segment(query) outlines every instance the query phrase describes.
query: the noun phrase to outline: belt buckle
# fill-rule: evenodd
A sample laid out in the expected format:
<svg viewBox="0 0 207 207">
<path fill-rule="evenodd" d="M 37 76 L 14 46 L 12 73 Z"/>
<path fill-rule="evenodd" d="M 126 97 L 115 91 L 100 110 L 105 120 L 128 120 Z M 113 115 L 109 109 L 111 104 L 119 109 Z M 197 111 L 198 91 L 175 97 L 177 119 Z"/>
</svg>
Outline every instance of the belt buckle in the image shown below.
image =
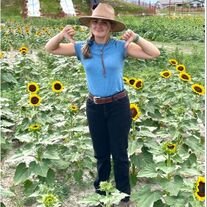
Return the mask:
<svg viewBox="0 0 207 207">
<path fill-rule="evenodd" d="M 96 96 L 93 97 L 93 101 L 96 105 L 97 103 L 98 105 L 97 100 L 101 98 L 102 97 Z"/>
</svg>

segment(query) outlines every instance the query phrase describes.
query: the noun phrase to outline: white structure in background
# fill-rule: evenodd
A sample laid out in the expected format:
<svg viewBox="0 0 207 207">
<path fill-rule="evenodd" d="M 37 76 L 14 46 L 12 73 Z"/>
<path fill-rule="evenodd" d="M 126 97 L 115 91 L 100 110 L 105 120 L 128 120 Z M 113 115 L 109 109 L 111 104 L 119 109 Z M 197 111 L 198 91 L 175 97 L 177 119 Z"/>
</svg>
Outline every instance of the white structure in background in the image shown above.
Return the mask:
<svg viewBox="0 0 207 207">
<path fill-rule="evenodd" d="M 40 16 L 40 4 L 39 0 L 28 0 L 27 6 L 28 10 L 28 14 L 26 15 L 31 16 Z"/>
<path fill-rule="evenodd" d="M 62 9 L 64 13 L 66 13 L 68 15 L 76 16 L 76 14 L 72 0 L 61 0 L 60 3 Z"/>
</svg>

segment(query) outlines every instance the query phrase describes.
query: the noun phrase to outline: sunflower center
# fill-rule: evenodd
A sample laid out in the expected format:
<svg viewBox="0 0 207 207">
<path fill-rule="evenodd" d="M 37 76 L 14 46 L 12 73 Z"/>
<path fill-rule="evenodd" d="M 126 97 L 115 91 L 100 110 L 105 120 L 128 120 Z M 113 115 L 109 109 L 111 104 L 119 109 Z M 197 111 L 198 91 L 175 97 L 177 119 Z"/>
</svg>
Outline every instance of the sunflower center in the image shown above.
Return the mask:
<svg viewBox="0 0 207 207">
<path fill-rule="evenodd" d="M 167 145 L 168 149 L 174 149 L 174 145 Z"/>
<path fill-rule="evenodd" d="M 188 80 L 190 78 L 186 75 L 184 74 L 183 73 L 182 78 Z"/>
<path fill-rule="evenodd" d="M 31 100 L 32 105 L 33 104 L 37 104 L 39 101 L 40 100 L 36 97 L 32 97 Z"/>
<path fill-rule="evenodd" d="M 139 113 L 135 110 L 137 109 L 132 108 L 131 111 L 132 117 L 137 117 L 135 116 Z"/>
<path fill-rule="evenodd" d="M 52 198 L 48 198 L 47 200 L 49 203 L 53 202 L 53 199 Z"/>
<path fill-rule="evenodd" d="M 205 197 L 205 183 L 201 182 L 199 182 L 198 190 L 199 189 L 198 195 L 201 197 Z"/>
<path fill-rule="evenodd" d="M 36 86 L 34 85 L 30 85 L 29 87 L 29 91 L 33 92 L 36 91 Z"/>
<path fill-rule="evenodd" d="M 166 77 L 170 75 L 168 74 L 170 73 L 166 72 L 162 74 Z"/>
<path fill-rule="evenodd" d="M 54 87 L 56 90 L 60 90 L 61 89 L 61 85 L 58 83 L 57 82 L 54 86 Z"/>
<path fill-rule="evenodd" d="M 139 88 L 142 86 L 141 81 L 139 81 L 136 83 L 136 87 Z"/>
<path fill-rule="evenodd" d="M 181 66 L 179 66 L 178 69 L 179 71 L 183 71 L 185 69 Z"/>
<path fill-rule="evenodd" d="M 194 89 L 198 92 L 202 92 L 202 89 L 199 87 L 195 87 Z"/>
<path fill-rule="evenodd" d="M 135 80 L 130 80 L 129 82 L 132 86 L 134 84 Z"/>
</svg>

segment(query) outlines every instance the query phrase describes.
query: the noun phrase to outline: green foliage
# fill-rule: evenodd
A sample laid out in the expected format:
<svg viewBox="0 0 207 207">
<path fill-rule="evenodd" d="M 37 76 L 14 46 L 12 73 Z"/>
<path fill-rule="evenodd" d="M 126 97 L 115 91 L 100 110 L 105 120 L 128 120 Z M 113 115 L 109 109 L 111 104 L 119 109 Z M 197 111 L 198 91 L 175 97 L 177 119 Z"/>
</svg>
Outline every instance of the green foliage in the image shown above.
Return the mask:
<svg viewBox="0 0 207 207">
<path fill-rule="evenodd" d="M 8 21 L 2 31 L 2 47 L 4 55 L 1 61 L 2 81 L 2 103 L 1 107 L 3 144 L 11 146 L 12 140 L 17 140 L 21 147 L 13 148 L 14 154 L 5 161 L 15 168 L 14 182 L 10 192 L 5 189 L 5 194 L 13 197 L 13 193 L 18 196 L 20 188 L 23 195 L 21 200 L 32 198 L 41 207 L 49 202 L 46 198 L 53 198 L 54 205 L 64 202 L 69 193 L 68 185 L 76 185 L 81 186 L 85 177 L 90 181 L 94 178 L 95 162 L 85 114 L 85 102 L 87 98 L 87 91 L 84 70 L 76 58 L 61 57 L 47 54 L 44 50 L 44 46 L 48 39 L 59 31 L 66 24 L 65 20 L 57 21 L 38 21 L 31 19 L 23 26 L 21 22 Z M 143 79 L 144 88 L 137 90 L 130 85 L 126 84 L 131 103 L 137 103 L 141 111 L 141 116 L 138 120 L 133 122 L 129 138 L 130 176 L 133 188 L 132 197 L 136 202 L 138 206 L 147 207 L 151 206 L 180 207 L 186 205 L 200 207 L 204 205 L 193 197 L 193 188 L 196 177 L 204 174 L 204 136 L 202 128 L 204 127 L 204 97 L 193 92 L 191 88 L 192 84 L 197 83 L 204 85 L 204 47 L 195 46 L 191 54 L 181 53 L 177 48 L 171 53 L 160 47 L 161 56 L 154 60 L 136 60 L 130 58 L 126 60 L 124 75 L 129 78 L 131 77 Z M 103 183 L 102 188 L 108 193 L 106 197 L 98 195 L 92 195 L 84 199 L 82 203 L 94 205 L 102 203 L 106 206 L 116 203 L 125 196 L 116 190 L 111 183 Z M 42 100 L 40 106 L 31 106 L 27 84 L 31 82 L 36 82 L 40 87 L 38 94 Z M 168 64 L 171 57 L 186 66 L 186 70 L 192 77 L 191 81 L 184 81 L 179 78 L 179 73 L 174 66 Z M 74 25 L 76 32 L 76 40 L 87 38 L 88 29 L 79 25 Z M 64 90 L 57 93 L 52 90 L 53 81 L 59 81 L 64 85 Z M 169 78 L 162 78 L 159 73 L 166 69 L 170 70 L 172 74 Z M 23 45 L 30 49 L 24 56 L 18 50 Z M 147 25 L 148 29 L 156 30 L 153 25 L 155 20 L 153 18 Z M 172 151 L 166 149 L 169 143 L 176 145 L 176 150 Z M 183 20 L 176 23 L 194 29 Z M 31 130 L 32 123 L 41 126 L 36 130 Z M 181 32 L 172 38 L 179 39 L 185 34 Z M 157 38 L 163 39 L 163 34 L 156 33 Z M 200 41 L 196 33 L 190 30 L 193 35 Z M 77 110 L 70 110 L 73 105 L 77 106 Z M 175 33 L 177 31 L 173 26 L 169 25 Z M 135 24 L 134 29 L 142 28 Z M 158 23 L 162 20 L 155 18 Z M 31 20 L 35 24 L 29 25 Z M 126 25 L 133 25 L 129 21 Z M 74 17 L 71 21 L 76 21 Z M 165 20 L 169 23 L 169 19 Z"/>
<path fill-rule="evenodd" d="M 1 135 L 0 139 L 1 151 L 1 158 L 3 158 L 6 153 L 10 150 L 11 150 L 12 144 L 11 140 L 10 140 L 13 134 L 14 130 L 15 122 L 15 118 L 13 115 L 10 104 L 11 104 L 10 99 L 4 98 L 2 97 L 0 98 L 1 104 L 0 108 L 1 112 Z"/>
<path fill-rule="evenodd" d="M 114 8 L 117 15 L 139 15 L 141 13 L 146 11 L 146 8 L 144 7 L 139 6 L 133 3 L 128 2 L 119 0 L 113 1 L 107 0 L 105 0 L 101 2 L 108 3 L 114 7 L 112 8 Z"/>
<path fill-rule="evenodd" d="M 1 49 L 4 51 L 14 50 L 13 49 L 17 50 L 23 45 L 24 45 L 30 48 L 39 49 L 43 49 L 42 47 L 50 36 L 55 35 L 59 31 L 67 24 L 72 24 L 77 32 L 76 40 L 87 37 L 88 30 L 84 27 L 80 26 L 77 17 L 71 17 L 69 18 L 64 18 L 60 20 L 55 20 L 44 18 L 45 19 L 29 18 L 24 21 L 17 21 L 13 20 L 7 21 L 5 26 L 2 25 L 2 37 L 4 40 L 1 45 Z M 163 17 L 157 16 L 153 17 L 131 17 L 123 16 L 118 18 L 125 23 L 127 27 L 138 33 L 142 36 L 150 40 L 154 40 L 163 42 L 165 41 L 169 42 L 174 41 L 176 42 L 181 41 L 195 41 L 204 42 L 204 34 L 203 30 L 204 18 L 195 16 L 186 16 L 173 19 L 172 17 Z M 123 33 L 117 33 L 116 36 L 118 37 Z M 12 41 L 17 37 L 18 41 Z M 201 56 L 198 53 L 197 56 Z M 22 23 L 24 26 L 22 27 Z"/>
<path fill-rule="evenodd" d="M 178 78 L 179 73 L 173 65 L 169 65 L 167 57 L 165 61 L 168 69 L 172 71 L 172 75 L 169 79 L 162 78 L 159 74 L 164 68 L 151 67 L 154 63 L 143 62 L 135 64 L 127 64 L 128 70 L 134 72 L 129 73 L 128 77 L 141 78 L 144 82 L 144 87 L 140 90 L 135 91 L 129 84 L 128 90 L 131 102 L 138 104 L 142 114 L 139 120 L 133 123 L 130 137 L 129 148 L 129 153 L 131 161 L 131 176 L 133 177 L 132 184 L 135 185 L 140 182 L 141 177 L 147 179 L 150 184 L 147 189 L 146 183 L 143 188 L 144 194 L 140 195 L 141 191 L 133 194 L 133 198 L 137 201 L 138 206 L 152 206 L 153 203 L 159 203 L 160 206 L 181 206 L 187 203 L 192 206 L 202 206 L 202 204 L 194 199 L 193 192 L 193 184 L 195 181 L 191 176 L 197 177 L 204 172 L 203 165 L 201 157 L 204 150 L 204 132 L 201 131 L 201 123 L 204 123 L 204 98 L 193 93 L 191 89 L 191 84 L 198 81 L 204 83 L 204 58 L 201 63 L 196 62 L 192 63 L 191 60 L 186 67 L 189 72 L 193 64 L 198 64 L 200 69 L 196 71 L 193 69 L 191 74 L 193 78 L 191 82 L 185 82 Z M 186 55 L 176 53 L 167 54 L 173 58 L 175 54 L 178 62 L 185 62 Z M 172 142 L 176 148 L 173 152 L 171 148 L 166 150 L 166 146 Z M 138 75 L 134 71 L 142 69 Z M 188 201 L 186 201 L 186 192 L 188 192 Z M 160 204 L 160 197 L 163 202 Z M 163 61 L 162 56 L 159 61 Z"/>
<path fill-rule="evenodd" d="M 22 1 L 18 0 L 3 0 L 1 4 L 1 14 L 3 18 L 7 17 L 20 18 L 22 14 Z M 140 7 L 134 4 L 130 3 L 120 0 L 112 1 L 105 0 L 100 2 L 105 2 L 110 4 L 114 7 L 117 14 L 131 14 L 129 15 L 141 13 L 146 10 L 144 7 Z M 40 3 L 41 13 L 46 14 L 59 14 L 62 9 L 60 5 L 60 0 L 53 0 L 52 5 L 50 0 L 40 0 Z M 73 0 L 74 7 L 76 11 L 79 15 L 91 15 L 90 0 L 75 0 L 74 2 Z"/>
<path fill-rule="evenodd" d="M 52 5 L 50 0 L 42 0 L 42 1 L 40 0 L 40 3 L 41 13 L 46 14 L 44 13 L 49 14 L 58 14 L 62 9 L 60 5 L 60 1 L 58 0 L 53 0 Z"/>
<path fill-rule="evenodd" d="M 151 40 L 161 41 L 161 42 L 184 41 L 189 41 L 196 40 L 202 42 L 204 42 L 205 36 L 205 34 L 203 30 L 203 26 L 205 23 L 204 18 L 201 16 L 170 16 L 168 17 L 164 16 L 144 17 L 129 17 L 125 16 L 127 17 L 122 17 L 128 28 L 130 28 L 135 31 L 142 36 Z"/>
<path fill-rule="evenodd" d="M 1 1 L 1 16 L 7 17 L 11 17 L 12 16 L 17 17 L 21 16 L 22 8 L 22 1 L 18 0 L 3 0 L 5 1 Z"/>
<path fill-rule="evenodd" d="M 110 207 L 114 205 L 112 204 L 118 205 L 121 199 L 125 198 L 128 195 L 120 192 L 115 188 L 113 186 L 111 182 L 101 182 L 100 185 L 100 190 L 105 192 L 107 194 L 105 195 L 93 194 L 91 195 L 79 202 L 80 204 L 93 205 L 99 205 L 103 207 Z"/>
</svg>

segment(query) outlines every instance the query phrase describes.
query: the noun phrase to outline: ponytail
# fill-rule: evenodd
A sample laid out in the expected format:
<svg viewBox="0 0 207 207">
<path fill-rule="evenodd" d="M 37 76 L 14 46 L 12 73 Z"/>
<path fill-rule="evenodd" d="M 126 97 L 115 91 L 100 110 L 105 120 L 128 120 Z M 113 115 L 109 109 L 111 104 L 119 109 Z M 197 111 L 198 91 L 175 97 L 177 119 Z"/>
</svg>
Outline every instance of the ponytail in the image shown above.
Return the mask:
<svg viewBox="0 0 207 207">
<path fill-rule="evenodd" d="M 82 49 L 82 53 L 85 59 L 86 58 L 91 58 L 90 46 L 93 44 L 94 38 L 94 36 L 93 33 L 87 41 L 85 45 L 83 45 Z"/>
</svg>

